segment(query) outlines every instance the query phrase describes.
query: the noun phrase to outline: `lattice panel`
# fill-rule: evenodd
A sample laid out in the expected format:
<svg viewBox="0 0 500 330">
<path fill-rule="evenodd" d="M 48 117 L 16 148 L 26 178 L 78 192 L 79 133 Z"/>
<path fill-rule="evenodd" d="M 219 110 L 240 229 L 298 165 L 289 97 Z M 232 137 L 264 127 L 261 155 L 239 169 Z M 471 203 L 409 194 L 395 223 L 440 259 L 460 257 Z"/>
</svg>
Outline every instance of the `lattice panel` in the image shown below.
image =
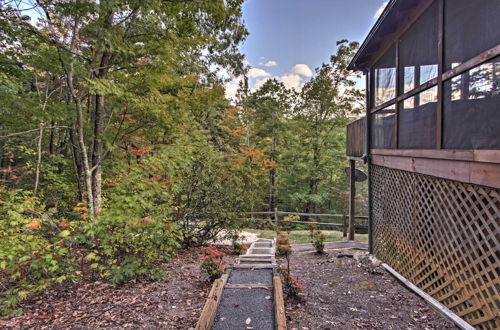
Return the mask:
<svg viewBox="0 0 500 330">
<path fill-rule="evenodd" d="M 373 243 L 375 255 L 395 269 L 405 277 L 452 310 L 477 329 L 500 329 L 500 190 L 462 183 L 374 165 L 371 171 L 372 193 Z"/>
</svg>

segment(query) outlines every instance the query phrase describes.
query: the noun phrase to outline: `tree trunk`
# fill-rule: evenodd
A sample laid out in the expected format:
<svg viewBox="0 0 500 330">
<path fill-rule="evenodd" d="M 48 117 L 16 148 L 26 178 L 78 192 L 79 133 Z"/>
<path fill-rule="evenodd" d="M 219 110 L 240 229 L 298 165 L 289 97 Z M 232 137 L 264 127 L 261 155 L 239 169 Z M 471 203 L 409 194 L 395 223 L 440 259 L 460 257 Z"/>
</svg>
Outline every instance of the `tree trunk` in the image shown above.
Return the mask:
<svg viewBox="0 0 500 330">
<path fill-rule="evenodd" d="M 94 129 L 93 136 L 91 164 L 92 172 L 92 181 L 93 203 L 95 211 L 99 211 L 102 199 L 102 168 L 103 146 L 104 121 L 105 109 L 105 95 L 95 94 L 95 106 L 93 116 Z M 108 72 L 107 68 L 112 60 L 112 55 L 108 52 L 104 52 L 101 57 L 100 66 L 96 76 L 97 79 L 101 79 L 105 78 Z"/>
<path fill-rule="evenodd" d="M 268 199 L 269 207 L 269 211 L 273 211 L 275 207 L 275 174 L 276 172 L 274 167 L 271 167 L 270 171 L 269 172 L 269 201 Z M 270 159 L 271 157 L 271 163 L 275 163 L 276 141 L 275 131 L 273 127 L 272 135 L 271 150 Z"/>
<path fill-rule="evenodd" d="M 43 134 L 44 124 L 40 122 L 39 129 L 39 134 L 37 146 L 37 160 L 35 174 L 35 181 L 33 195 L 36 196 L 38 191 L 39 182 L 40 174 L 40 170 L 42 151 L 42 144 Z"/>
<path fill-rule="evenodd" d="M 98 211 L 101 206 L 102 172 L 102 162 L 103 148 L 102 137 L 104 129 L 103 125 L 104 123 L 104 95 L 96 95 L 95 100 L 96 101 L 94 117 L 94 136 L 92 152 L 92 182 L 93 202 L 95 210 Z"/>
<path fill-rule="evenodd" d="M 72 129 L 69 129 L 69 140 L 70 140 L 73 163 L 78 186 L 79 198 L 80 201 L 84 201 L 85 198 L 84 187 L 82 180 L 84 176 L 82 175 L 83 171 L 83 166 L 81 158 L 77 148 L 77 143 L 75 140 L 75 135 Z"/>
<path fill-rule="evenodd" d="M 68 85 L 72 98 L 75 104 L 76 116 L 76 128 L 78 140 L 79 149 L 79 153 L 81 157 L 83 167 L 82 170 L 82 177 L 85 183 L 86 196 L 87 200 L 87 205 L 90 215 L 94 214 L 93 196 L 92 185 L 92 175 L 87 151 L 87 147 L 85 143 L 84 128 L 84 118 L 82 106 L 81 101 L 74 88 L 73 75 L 73 64 L 69 63 L 69 68 L 66 68 L 66 72 Z"/>
</svg>

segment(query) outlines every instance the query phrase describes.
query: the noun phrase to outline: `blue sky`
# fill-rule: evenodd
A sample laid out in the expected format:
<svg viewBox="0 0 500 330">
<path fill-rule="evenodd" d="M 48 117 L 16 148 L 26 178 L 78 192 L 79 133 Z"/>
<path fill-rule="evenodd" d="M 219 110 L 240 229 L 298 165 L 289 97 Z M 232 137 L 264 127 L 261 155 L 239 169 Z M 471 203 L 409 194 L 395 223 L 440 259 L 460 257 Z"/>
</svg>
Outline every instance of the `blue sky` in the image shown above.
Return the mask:
<svg viewBox="0 0 500 330">
<path fill-rule="evenodd" d="M 247 0 L 244 5 L 243 16 L 250 35 L 240 49 L 253 69 L 249 73 L 251 87 L 257 87 L 268 77 L 278 77 L 291 87 L 298 87 L 310 78 L 310 72 L 306 67 L 312 70 L 329 60 L 330 55 L 334 53 L 336 48 L 336 41 L 343 39 L 362 42 L 376 20 L 376 12 L 382 10 L 386 0 Z M 294 68 L 298 63 L 303 65 Z"/>
</svg>

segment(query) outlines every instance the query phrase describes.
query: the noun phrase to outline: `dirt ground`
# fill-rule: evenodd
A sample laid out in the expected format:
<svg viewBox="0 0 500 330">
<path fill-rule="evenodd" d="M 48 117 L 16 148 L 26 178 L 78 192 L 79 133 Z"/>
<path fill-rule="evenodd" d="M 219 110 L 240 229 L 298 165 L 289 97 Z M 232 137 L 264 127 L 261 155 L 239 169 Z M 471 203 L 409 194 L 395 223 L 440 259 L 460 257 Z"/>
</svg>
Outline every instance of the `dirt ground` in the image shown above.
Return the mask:
<svg viewBox="0 0 500 330">
<path fill-rule="evenodd" d="M 319 255 L 313 252 L 299 252 L 291 255 L 291 272 L 305 288 L 299 299 L 288 299 L 286 303 L 286 315 L 289 329 L 305 330 L 312 329 L 457 329 L 454 324 L 446 319 L 429 307 L 425 301 L 410 291 L 380 266 L 374 266 L 366 256 L 358 259 L 336 258 L 340 251 L 329 251 L 323 255 Z M 342 251 L 342 252 L 362 254 L 362 251 Z"/>
<path fill-rule="evenodd" d="M 143 328 L 182 329 L 194 328 L 212 285 L 206 281 L 199 268 L 200 263 L 196 251 L 190 250 L 175 258 L 168 266 L 169 277 L 162 282 L 150 283 L 131 283 L 115 289 L 106 283 L 88 281 L 83 281 L 79 283 L 67 283 L 53 288 L 23 304 L 24 314 L 8 320 L 0 320 L 0 329 L 21 329 L 32 328 L 36 329 L 101 328 L 127 328 L 132 329 Z M 227 256 L 223 258 L 226 264 L 232 264 L 236 256 Z"/>
</svg>

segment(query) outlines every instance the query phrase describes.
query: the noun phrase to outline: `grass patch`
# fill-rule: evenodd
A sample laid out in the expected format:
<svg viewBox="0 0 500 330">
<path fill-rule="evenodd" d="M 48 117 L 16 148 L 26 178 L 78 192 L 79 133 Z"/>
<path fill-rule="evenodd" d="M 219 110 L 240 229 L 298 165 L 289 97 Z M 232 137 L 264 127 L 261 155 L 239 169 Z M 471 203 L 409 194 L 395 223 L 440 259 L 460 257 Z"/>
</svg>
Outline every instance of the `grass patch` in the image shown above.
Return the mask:
<svg viewBox="0 0 500 330">
<path fill-rule="evenodd" d="M 308 243 L 312 243 L 312 238 L 311 238 L 308 230 L 291 230 L 290 233 L 289 238 L 292 244 Z M 338 231 L 333 231 L 325 230 L 321 232 L 326 236 L 325 242 L 343 241 L 347 241 L 347 237 L 342 237 L 342 232 Z M 256 234 L 261 238 L 272 239 L 276 237 L 275 231 L 268 230 L 250 229 L 242 229 L 244 231 Z M 355 234 L 355 240 L 362 242 L 368 242 L 368 234 Z"/>
</svg>

